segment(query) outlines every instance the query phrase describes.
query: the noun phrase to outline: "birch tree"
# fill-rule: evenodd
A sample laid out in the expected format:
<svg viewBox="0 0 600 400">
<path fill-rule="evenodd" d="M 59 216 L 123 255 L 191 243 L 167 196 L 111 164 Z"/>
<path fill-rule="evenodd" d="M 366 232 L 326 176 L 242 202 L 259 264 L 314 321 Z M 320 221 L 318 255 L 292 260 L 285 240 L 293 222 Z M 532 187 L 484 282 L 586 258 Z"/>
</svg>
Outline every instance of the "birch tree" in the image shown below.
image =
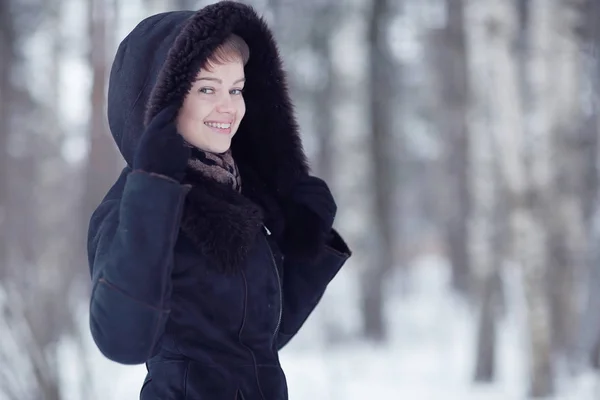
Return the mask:
<svg viewBox="0 0 600 400">
<path fill-rule="evenodd" d="M 497 217 L 499 211 L 500 189 L 497 130 L 504 129 L 495 112 L 495 98 L 489 88 L 490 82 L 497 83 L 501 78 L 493 68 L 494 50 L 499 45 L 498 32 L 492 29 L 489 22 L 496 17 L 493 10 L 480 8 L 480 4 L 470 3 L 468 11 L 469 31 L 468 44 L 470 65 L 473 71 L 478 71 L 470 79 L 471 93 L 469 131 L 467 152 L 470 178 L 468 189 L 472 200 L 470 214 L 465 216 L 468 227 L 469 263 L 472 267 L 473 291 L 479 307 L 474 378 L 477 382 L 491 382 L 495 374 L 498 303 L 499 269 L 502 258 L 499 246 L 499 229 Z"/>
<path fill-rule="evenodd" d="M 532 45 L 537 49 L 528 60 L 527 69 L 535 70 L 535 80 L 531 85 L 533 102 L 530 123 L 524 117 L 526 111 L 519 88 L 519 68 L 512 49 L 518 33 L 518 9 L 514 1 L 503 0 L 492 3 L 471 2 L 470 10 L 475 19 L 474 24 L 483 24 L 485 45 L 473 49 L 472 53 L 484 58 L 488 66 L 488 82 L 486 90 L 490 93 L 489 111 L 492 116 L 491 130 L 498 145 L 499 157 L 503 183 L 506 187 L 510 201 L 511 243 L 512 255 L 522 270 L 527 310 L 527 329 L 530 354 L 530 396 L 537 397 L 551 395 L 554 389 L 551 350 L 551 318 L 546 285 L 548 258 L 545 205 L 551 188 L 551 145 L 549 108 L 544 99 L 548 97 L 549 78 L 543 55 L 548 55 L 550 31 L 548 24 L 550 16 L 554 11 L 552 2 L 544 0 L 537 3 L 532 14 Z"/>
</svg>

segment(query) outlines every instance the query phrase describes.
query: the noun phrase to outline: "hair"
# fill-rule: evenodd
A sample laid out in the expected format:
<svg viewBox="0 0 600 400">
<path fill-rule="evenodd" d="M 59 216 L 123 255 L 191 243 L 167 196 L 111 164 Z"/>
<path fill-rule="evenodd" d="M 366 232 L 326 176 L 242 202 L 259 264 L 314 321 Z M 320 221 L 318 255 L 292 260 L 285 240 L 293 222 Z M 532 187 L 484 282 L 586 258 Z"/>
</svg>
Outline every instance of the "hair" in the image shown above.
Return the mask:
<svg viewBox="0 0 600 400">
<path fill-rule="evenodd" d="M 235 34 L 230 34 L 221 45 L 220 44 L 206 61 L 202 68 L 210 70 L 210 66 L 221 65 L 231 62 L 241 61 L 244 66 L 246 65 L 249 59 L 250 55 L 249 45 L 239 36 Z"/>
</svg>

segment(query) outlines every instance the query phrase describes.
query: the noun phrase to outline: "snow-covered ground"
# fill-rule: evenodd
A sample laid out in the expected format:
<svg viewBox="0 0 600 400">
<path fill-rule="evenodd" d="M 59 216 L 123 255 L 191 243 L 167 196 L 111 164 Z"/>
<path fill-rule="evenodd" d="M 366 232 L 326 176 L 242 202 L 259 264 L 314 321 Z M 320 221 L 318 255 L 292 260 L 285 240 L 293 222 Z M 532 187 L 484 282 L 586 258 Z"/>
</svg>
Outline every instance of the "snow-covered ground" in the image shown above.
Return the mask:
<svg viewBox="0 0 600 400">
<path fill-rule="evenodd" d="M 384 347 L 376 347 L 363 343 L 343 343 L 335 346 L 323 344 L 321 327 L 326 312 L 330 312 L 339 304 L 352 305 L 352 301 L 342 301 L 339 296 L 353 292 L 346 287 L 351 280 L 341 276 L 331 286 L 331 297 L 323 299 L 323 311 L 315 315 L 302 332 L 281 354 L 281 360 L 287 376 L 291 400 L 340 400 L 391 399 L 426 400 L 515 400 L 526 399 L 527 381 L 527 351 L 522 329 L 524 316 L 518 274 L 513 270 L 505 275 L 508 303 L 508 311 L 500 327 L 498 350 L 498 378 L 492 385 L 476 385 L 472 383 L 475 342 L 475 324 L 471 313 L 448 289 L 448 270 L 442 260 L 430 256 L 421 258 L 412 266 L 411 293 L 407 298 L 391 298 L 387 307 L 391 336 L 390 343 Z M 89 361 L 97 399 L 129 400 L 137 398 L 145 372 L 144 366 L 122 366 L 104 359 L 89 340 Z M 551 400 L 588 400 L 600 398 L 599 379 L 591 372 L 575 380 L 560 380 L 560 394 Z M 64 374 L 74 384 L 81 372 L 81 360 L 68 357 L 69 351 L 65 351 Z M 341 308 L 338 314 L 350 317 L 357 314 Z M 72 400 L 80 400 L 78 392 L 73 390 Z"/>
</svg>

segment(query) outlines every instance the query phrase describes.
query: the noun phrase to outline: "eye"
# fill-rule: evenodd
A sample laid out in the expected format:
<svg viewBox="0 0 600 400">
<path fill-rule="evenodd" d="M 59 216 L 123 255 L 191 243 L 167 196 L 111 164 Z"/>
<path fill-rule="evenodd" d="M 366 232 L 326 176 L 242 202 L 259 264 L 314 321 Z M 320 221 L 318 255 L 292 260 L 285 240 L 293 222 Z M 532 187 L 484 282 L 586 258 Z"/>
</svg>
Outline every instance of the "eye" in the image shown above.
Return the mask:
<svg viewBox="0 0 600 400">
<path fill-rule="evenodd" d="M 198 90 L 198 92 L 205 94 L 213 94 L 215 90 L 212 88 L 207 87 L 203 87 Z"/>
<path fill-rule="evenodd" d="M 230 94 L 235 95 L 242 95 L 243 93 L 243 89 L 232 89 L 230 92 Z"/>
</svg>

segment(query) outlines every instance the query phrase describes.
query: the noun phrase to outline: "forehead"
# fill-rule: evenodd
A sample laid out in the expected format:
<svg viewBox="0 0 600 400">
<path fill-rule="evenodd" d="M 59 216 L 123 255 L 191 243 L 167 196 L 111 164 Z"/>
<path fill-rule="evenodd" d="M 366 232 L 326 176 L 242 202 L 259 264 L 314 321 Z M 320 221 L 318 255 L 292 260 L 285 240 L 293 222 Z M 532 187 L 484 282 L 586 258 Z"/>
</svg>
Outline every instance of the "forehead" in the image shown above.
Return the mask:
<svg viewBox="0 0 600 400">
<path fill-rule="evenodd" d="M 244 67 L 241 61 L 231 61 L 233 62 L 220 63 L 216 63 L 207 65 L 199 70 L 197 74 L 196 78 L 216 76 L 225 78 L 230 77 L 235 79 L 244 78 Z"/>
</svg>

